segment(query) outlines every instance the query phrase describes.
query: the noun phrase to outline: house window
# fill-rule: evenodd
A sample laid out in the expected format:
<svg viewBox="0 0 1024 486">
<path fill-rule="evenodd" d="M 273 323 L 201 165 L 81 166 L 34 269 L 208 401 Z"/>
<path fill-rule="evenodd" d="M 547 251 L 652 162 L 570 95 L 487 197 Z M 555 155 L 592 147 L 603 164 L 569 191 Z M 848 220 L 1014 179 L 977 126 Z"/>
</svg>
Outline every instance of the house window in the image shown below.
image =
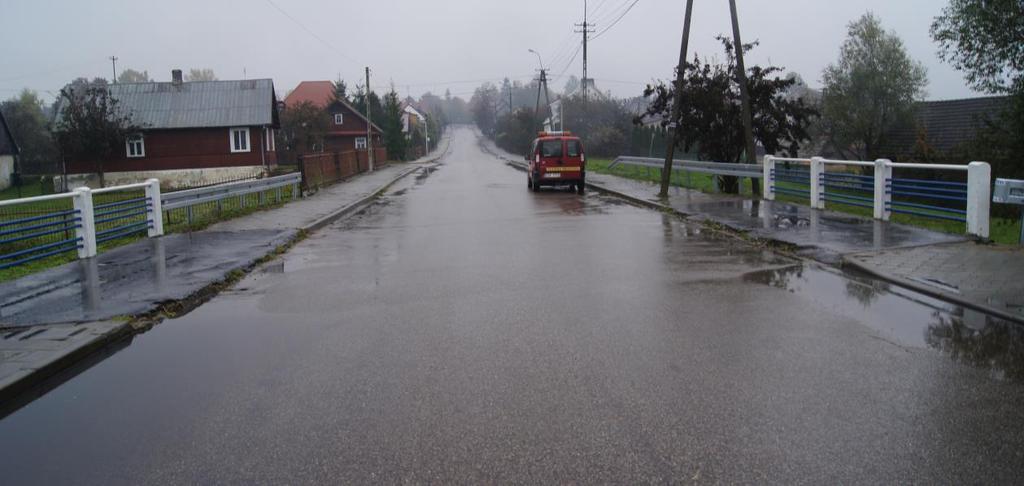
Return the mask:
<svg viewBox="0 0 1024 486">
<path fill-rule="evenodd" d="M 232 128 L 230 131 L 230 147 L 232 153 L 245 152 L 250 152 L 249 135 L 249 128 Z"/>
<path fill-rule="evenodd" d="M 136 134 L 129 136 L 126 140 L 126 154 L 128 158 L 140 158 L 145 156 L 144 138 L 142 134 Z"/>
<path fill-rule="evenodd" d="M 355 140 L 355 145 L 356 149 L 366 149 L 367 147 L 367 141 L 366 137 L 357 137 Z"/>
<path fill-rule="evenodd" d="M 337 125 L 342 125 L 344 121 L 344 117 L 342 113 L 335 113 L 334 116 L 334 123 Z"/>
</svg>

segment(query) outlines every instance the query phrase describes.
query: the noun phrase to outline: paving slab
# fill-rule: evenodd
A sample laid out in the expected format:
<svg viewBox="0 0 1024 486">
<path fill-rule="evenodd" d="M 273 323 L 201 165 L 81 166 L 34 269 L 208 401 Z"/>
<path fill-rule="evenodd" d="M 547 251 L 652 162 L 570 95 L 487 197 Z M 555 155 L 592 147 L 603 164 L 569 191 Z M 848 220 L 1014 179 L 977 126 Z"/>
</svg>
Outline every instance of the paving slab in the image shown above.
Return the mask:
<svg viewBox="0 0 1024 486">
<path fill-rule="evenodd" d="M 7 329 L 0 332 L 0 402 L 4 402 L 26 390 L 31 382 L 35 382 L 49 377 L 85 355 L 113 340 L 127 335 L 130 331 L 130 325 L 123 321 L 103 321 L 65 325 L 48 325 L 29 328 Z M 0 416 L 5 415 L 6 408 L 0 408 Z"/>
<path fill-rule="evenodd" d="M 847 255 L 843 259 L 845 263 L 867 272 L 916 290 L 994 314 L 1007 319 L 1024 322 L 1024 248 L 980 244 L 972 242 L 961 242 Z"/>
</svg>

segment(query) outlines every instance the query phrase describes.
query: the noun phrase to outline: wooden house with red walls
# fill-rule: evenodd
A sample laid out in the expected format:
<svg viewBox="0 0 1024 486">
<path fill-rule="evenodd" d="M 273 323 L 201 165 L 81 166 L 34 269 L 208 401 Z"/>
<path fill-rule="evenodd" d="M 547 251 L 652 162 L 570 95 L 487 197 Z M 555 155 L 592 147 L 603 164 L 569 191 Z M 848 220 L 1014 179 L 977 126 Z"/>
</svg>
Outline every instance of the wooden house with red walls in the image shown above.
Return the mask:
<svg viewBox="0 0 1024 486">
<path fill-rule="evenodd" d="M 271 79 L 184 82 L 180 70 L 173 70 L 171 82 L 118 83 L 106 86 L 111 96 L 118 101 L 118 108 L 131 117 L 133 123 L 142 129 L 127 139 L 102 166 L 107 186 L 158 178 L 164 186 L 177 187 L 240 179 L 265 174 L 277 164 L 274 130 L 279 127 L 278 104 Z M 70 187 L 85 185 L 96 186 L 98 182 L 98 161 L 66 157 L 64 164 Z M 58 105 L 55 126 L 59 126 L 62 108 Z"/>
<path fill-rule="evenodd" d="M 330 81 L 302 81 L 284 100 L 285 110 L 304 102 L 308 102 L 317 107 L 324 109 L 324 115 L 329 121 L 324 150 L 326 152 L 344 152 L 356 150 L 365 150 L 367 146 L 367 126 L 368 122 L 365 116 L 344 100 L 333 100 L 334 84 Z M 374 147 L 382 147 L 382 131 L 376 123 L 370 123 Z"/>
</svg>

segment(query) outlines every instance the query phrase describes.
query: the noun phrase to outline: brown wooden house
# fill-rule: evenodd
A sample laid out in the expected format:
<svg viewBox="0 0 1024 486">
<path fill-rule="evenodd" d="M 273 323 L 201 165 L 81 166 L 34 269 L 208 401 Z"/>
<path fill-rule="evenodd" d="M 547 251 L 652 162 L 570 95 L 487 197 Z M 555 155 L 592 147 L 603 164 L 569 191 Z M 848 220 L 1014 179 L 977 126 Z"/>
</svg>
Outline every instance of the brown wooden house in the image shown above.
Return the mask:
<svg viewBox="0 0 1024 486">
<path fill-rule="evenodd" d="M 107 186 L 139 181 L 154 177 L 160 179 L 164 186 L 185 186 L 245 178 L 266 173 L 277 164 L 274 130 L 279 127 L 277 104 L 272 79 L 183 82 L 180 70 L 173 70 L 171 82 L 120 83 L 107 86 L 112 97 L 118 101 L 118 108 L 131 115 L 133 124 L 142 127 L 139 133 L 127 138 L 123 148 L 102 164 Z M 96 161 L 65 157 L 65 170 L 71 187 L 84 184 L 95 186 L 98 181 L 96 173 L 99 168 Z M 58 107 L 56 117 L 59 125 L 62 107 Z"/>
<path fill-rule="evenodd" d="M 343 152 L 366 149 L 367 143 L 367 119 L 346 101 L 333 100 L 334 86 L 331 81 L 303 81 L 284 99 L 285 109 L 292 107 L 304 102 L 308 102 L 325 110 L 325 115 L 329 120 L 329 127 L 326 136 L 324 151 L 329 152 Z M 382 130 L 373 122 L 371 128 L 374 147 L 382 147 Z"/>
</svg>

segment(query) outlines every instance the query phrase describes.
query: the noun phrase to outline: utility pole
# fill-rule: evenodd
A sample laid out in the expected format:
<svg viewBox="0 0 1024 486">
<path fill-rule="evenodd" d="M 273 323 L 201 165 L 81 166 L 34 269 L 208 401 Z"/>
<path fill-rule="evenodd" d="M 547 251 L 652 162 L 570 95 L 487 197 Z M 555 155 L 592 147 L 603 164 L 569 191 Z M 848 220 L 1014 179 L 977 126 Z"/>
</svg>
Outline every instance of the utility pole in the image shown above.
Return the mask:
<svg viewBox="0 0 1024 486">
<path fill-rule="evenodd" d="M 584 0 L 584 20 L 582 24 L 576 24 L 574 25 L 582 28 L 574 32 L 583 34 L 583 80 L 582 93 L 584 106 L 586 105 L 588 94 L 588 77 L 587 72 L 588 50 L 588 39 L 589 33 L 595 32 L 592 28 L 596 24 L 588 23 L 587 0 Z"/>
<path fill-rule="evenodd" d="M 372 136 L 372 113 L 370 99 L 371 88 L 370 87 L 370 69 L 367 65 L 365 69 L 366 87 L 366 108 L 367 130 L 368 169 L 371 173 L 374 169 L 374 158 Z"/>
<path fill-rule="evenodd" d="M 756 150 L 752 132 L 752 117 L 747 82 L 743 57 L 743 50 L 740 35 L 736 5 L 734 0 L 730 0 L 731 18 L 737 64 L 736 66 L 738 82 L 740 86 L 741 101 L 745 143 L 746 161 L 750 164 L 756 164 Z M 752 193 L 757 196 L 760 192 L 757 182 L 753 178 L 751 179 L 752 189 Z"/>
<path fill-rule="evenodd" d="M 688 41 L 690 30 L 693 0 L 687 0 L 685 13 L 683 34 L 682 36 L 673 103 L 671 114 L 665 160 L 662 173 L 659 197 L 668 198 L 668 188 L 670 181 L 674 157 L 674 150 L 676 142 L 676 135 L 679 129 L 677 121 L 680 115 L 681 107 L 681 94 L 683 89 Z"/>
<path fill-rule="evenodd" d="M 539 101 L 540 103 L 541 92 L 542 86 L 549 118 L 551 117 L 550 101 L 546 75 L 546 69 L 541 68 L 540 73 L 537 96 L 537 100 L 535 106 L 535 116 L 538 116 L 542 130 L 544 128 L 543 123 L 543 118 L 540 118 Z"/>
<path fill-rule="evenodd" d="M 108 58 L 112 61 L 112 69 L 113 75 L 112 84 L 116 84 L 117 83 L 117 79 L 116 62 L 118 59 L 116 56 L 112 56 Z"/>
</svg>

